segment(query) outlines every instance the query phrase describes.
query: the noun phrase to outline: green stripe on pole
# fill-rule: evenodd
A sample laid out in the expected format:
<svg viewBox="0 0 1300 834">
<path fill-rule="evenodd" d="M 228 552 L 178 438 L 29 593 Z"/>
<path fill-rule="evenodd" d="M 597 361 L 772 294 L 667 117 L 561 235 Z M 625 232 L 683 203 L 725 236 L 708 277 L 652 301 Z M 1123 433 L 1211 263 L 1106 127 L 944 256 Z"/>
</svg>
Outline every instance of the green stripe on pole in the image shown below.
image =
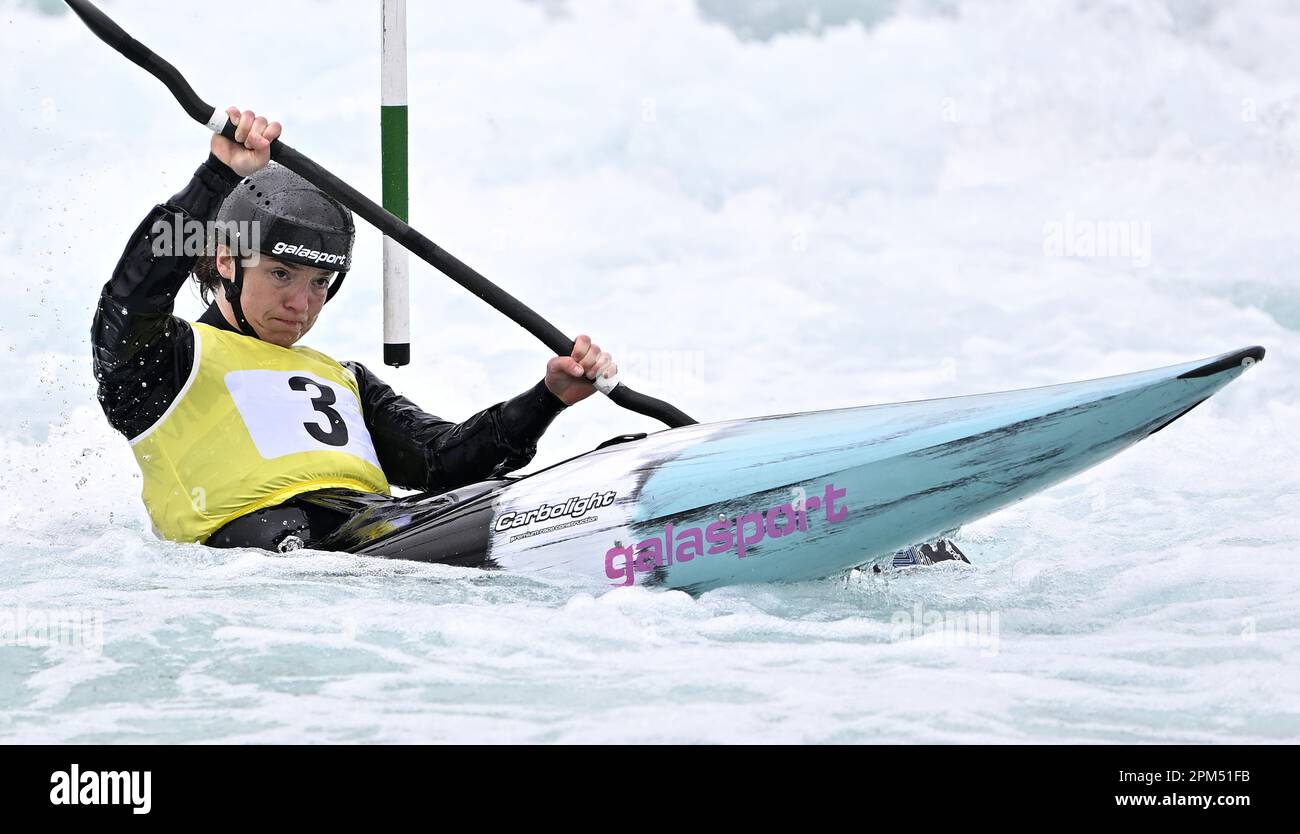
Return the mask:
<svg viewBox="0 0 1300 834">
<path fill-rule="evenodd" d="M 381 156 L 382 178 L 382 204 L 385 209 L 405 221 L 409 221 L 408 152 L 408 109 L 406 105 L 381 106 Z"/>
</svg>

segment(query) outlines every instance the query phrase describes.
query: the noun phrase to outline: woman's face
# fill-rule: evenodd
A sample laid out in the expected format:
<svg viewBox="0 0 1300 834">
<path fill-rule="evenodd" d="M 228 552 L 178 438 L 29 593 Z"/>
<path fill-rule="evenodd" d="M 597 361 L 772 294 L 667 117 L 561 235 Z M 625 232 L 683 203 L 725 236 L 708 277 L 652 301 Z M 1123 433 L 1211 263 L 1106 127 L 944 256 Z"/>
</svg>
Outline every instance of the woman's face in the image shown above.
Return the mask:
<svg viewBox="0 0 1300 834">
<path fill-rule="evenodd" d="M 325 302 L 334 272 L 277 260 L 265 255 L 259 255 L 255 266 L 245 260 L 240 301 L 244 315 L 262 340 L 283 347 L 290 347 L 310 330 Z M 234 259 L 223 250 L 217 256 L 217 268 L 221 275 L 229 280 L 234 279 Z M 217 303 L 229 322 L 238 328 L 233 311 L 222 290 L 217 290 Z"/>
</svg>

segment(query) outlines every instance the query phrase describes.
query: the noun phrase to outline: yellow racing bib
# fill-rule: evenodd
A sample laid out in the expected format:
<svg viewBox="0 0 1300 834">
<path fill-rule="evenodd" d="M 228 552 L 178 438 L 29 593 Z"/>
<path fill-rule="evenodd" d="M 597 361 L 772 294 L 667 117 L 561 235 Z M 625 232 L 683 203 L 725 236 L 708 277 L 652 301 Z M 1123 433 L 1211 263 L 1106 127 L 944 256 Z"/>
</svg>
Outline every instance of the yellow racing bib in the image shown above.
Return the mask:
<svg viewBox="0 0 1300 834">
<path fill-rule="evenodd" d="M 278 503 L 305 492 L 334 487 L 387 495 L 390 491 L 361 412 L 359 391 L 354 375 L 335 360 L 307 347 L 286 348 L 195 322 L 193 370 L 177 398 L 156 423 L 130 442 L 144 478 L 143 498 L 158 535 L 176 541 L 201 542 L 232 519 Z"/>
</svg>

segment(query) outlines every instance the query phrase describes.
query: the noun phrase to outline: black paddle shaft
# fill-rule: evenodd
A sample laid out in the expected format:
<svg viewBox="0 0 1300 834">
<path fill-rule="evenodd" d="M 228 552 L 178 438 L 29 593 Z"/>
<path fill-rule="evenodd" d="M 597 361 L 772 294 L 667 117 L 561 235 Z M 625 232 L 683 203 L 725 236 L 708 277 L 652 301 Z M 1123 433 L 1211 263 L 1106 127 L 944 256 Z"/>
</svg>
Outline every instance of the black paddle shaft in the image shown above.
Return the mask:
<svg viewBox="0 0 1300 834">
<path fill-rule="evenodd" d="M 558 355 L 571 355 L 575 343 L 529 307 L 308 157 L 277 139 L 271 144 L 271 157 L 329 194 L 411 252 L 521 326 Z M 131 36 L 89 0 L 64 0 L 94 34 L 125 57 L 163 82 L 190 117 L 233 141 L 236 127 L 223 113 L 202 100 L 174 67 Z M 670 404 L 634 391 L 620 382 L 607 394 L 613 402 L 632 411 L 658 419 L 670 427 L 694 424 L 694 420 Z"/>
</svg>

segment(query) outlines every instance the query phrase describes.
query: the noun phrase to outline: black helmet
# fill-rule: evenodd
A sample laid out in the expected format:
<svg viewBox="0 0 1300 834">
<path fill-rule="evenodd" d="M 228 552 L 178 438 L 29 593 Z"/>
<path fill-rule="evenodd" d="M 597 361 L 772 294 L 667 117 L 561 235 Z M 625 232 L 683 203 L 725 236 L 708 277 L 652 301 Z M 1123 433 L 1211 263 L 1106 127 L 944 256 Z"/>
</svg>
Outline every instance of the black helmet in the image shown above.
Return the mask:
<svg viewBox="0 0 1300 834">
<path fill-rule="evenodd" d="M 337 201 L 291 170 L 274 162 L 241 181 L 223 203 L 217 217 L 221 238 L 237 254 L 237 239 L 247 223 L 256 223 L 257 250 L 276 259 L 301 265 L 333 268 L 338 274 L 329 289 L 326 302 L 336 294 L 350 267 L 355 228 L 351 212 Z M 241 329 L 246 335 L 257 336 L 245 318 L 239 300 L 243 274 L 241 258 L 235 257 L 235 281 L 223 280 L 226 297 L 230 301 Z"/>
</svg>

